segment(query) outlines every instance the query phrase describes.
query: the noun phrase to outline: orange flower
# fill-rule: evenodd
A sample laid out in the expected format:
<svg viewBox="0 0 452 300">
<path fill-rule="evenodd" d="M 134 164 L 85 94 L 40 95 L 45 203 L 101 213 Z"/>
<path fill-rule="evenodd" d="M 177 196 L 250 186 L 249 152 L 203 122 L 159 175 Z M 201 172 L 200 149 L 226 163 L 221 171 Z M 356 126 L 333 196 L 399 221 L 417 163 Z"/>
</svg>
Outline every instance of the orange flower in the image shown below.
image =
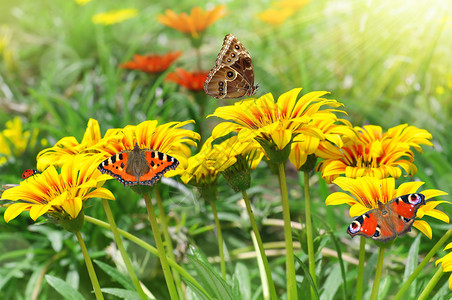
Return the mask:
<svg viewBox="0 0 452 300">
<path fill-rule="evenodd" d="M 158 21 L 167 26 L 175 29 L 183 33 L 187 34 L 191 34 L 192 37 L 197 38 L 204 30 L 226 14 L 225 9 L 225 5 L 220 5 L 209 11 L 203 12 L 200 7 L 196 7 L 192 8 L 190 15 L 183 13 L 177 14 L 173 11 L 168 9 L 166 10 L 165 15 L 158 15 Z"/>
<path fill-rule="evenodd" d="M 181 68 L 177 68 L 174 72 L 169 73 L 165 80 L 171 81 L 176 83 L 181 86 L 183 86 L 188 89 L 194 91 L 199 91 L 203 90 L 205 80 L 207 79 L 208 72 L 200 71 L 190 72 Z"/>
<path fill-rule="evenodd" d="M 126 69 L 139 70 L 148 73 L 157 73 L 162 72 L 168 69 L 171 64 L 183 53 L 179 51 L 171 52 L 163 55 L 152 54 L 154 55 L 143 55 L 135 54 L 132 60 L 120 65 L 121 69 Z"/>
</svg>

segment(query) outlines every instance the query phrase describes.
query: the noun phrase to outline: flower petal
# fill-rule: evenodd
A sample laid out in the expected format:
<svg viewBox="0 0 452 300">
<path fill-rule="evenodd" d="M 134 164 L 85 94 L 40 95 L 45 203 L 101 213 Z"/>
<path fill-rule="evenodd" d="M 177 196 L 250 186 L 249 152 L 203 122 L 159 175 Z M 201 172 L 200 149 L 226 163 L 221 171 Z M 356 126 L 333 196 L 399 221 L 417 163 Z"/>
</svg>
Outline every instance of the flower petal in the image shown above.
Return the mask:
<svg viewBox="0 0 452 300">
<path fill-rule="evenodd" d="M 414 224 L 413 222 L 413 227 L 417 228 L 420 231 L 430 239 L 432 239 L 432 230 L 429 224 L 426 222 L 422 220 L 415 220 Z"/>
</svg>

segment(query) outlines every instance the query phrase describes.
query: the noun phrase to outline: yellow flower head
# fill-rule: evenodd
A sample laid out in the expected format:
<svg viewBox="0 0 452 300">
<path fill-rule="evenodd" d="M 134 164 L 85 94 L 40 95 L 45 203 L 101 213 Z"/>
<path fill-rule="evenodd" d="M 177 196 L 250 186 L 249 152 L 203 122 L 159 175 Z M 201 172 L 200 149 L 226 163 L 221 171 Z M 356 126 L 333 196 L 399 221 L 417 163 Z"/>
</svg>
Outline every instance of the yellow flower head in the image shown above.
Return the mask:
<svg viewBox="0 0 452 300">
<path fill-rule="evenodd" d="M 273 6 L 283 8 L 289 8 L 294 10 L 297 11 L 301 9 L 307 5 L 311 0 L 281 0 L 276 2 L 275 3 L 274 1 Z"/>
<path fill-rule="evenodd" d="M 322 177 L 329 183 L 342 174 L 350 178 L 355 178 L 363 176 L 373 176 L 379 178 L 385 178 L 390 177 L 399 178 L 402 174 L 401 167 L 408 175 L 412 176 L 418 171 L 414 163 L 414 154 L 410 149 L 411 147 L 420 152 L 422 152 L 421 144 L 432 146 L 430 140 L 432 137 L 428 131 L 403 124 L 390 129 L 385 133 L 382 132 L 382 127 L 370 125 L 362 127 L 354 127 L 354 134 L 348 134 L 343 136 L 343 147 L 334 149 L 331 148 L 318 151 L 320 157 L 325 158 L 318 166 L 318 170 L 322 172 Z"/>
<path fill-rule="evenodd" d="M 452 272 L 452 252 L 450 252 L 440 259 L 436 261 L 435 265 L 437 266 L 440 262 L 443 270 L 443 272 Z M 449 277 L 449 289 L 452 290 L 452 273 Z M 443 251 L 452 249 L 452 243 L 450 243 L 443 249 L 445 250 Z"/>
<path fill-rule="evenodd" d="M 276 103 L 271 93 L 267 94 L 257 99 L 249 99 L 241 102 L 237 102 L 232 106 L 225 106 L 219 108 L 211 115 L 231 121 L 221 123 L 214 128 L 212 135 L 214 139 L 232 132 L 236 132 L 240 141 L 252 140 L 253 139 L 259 142 L 262 146 L 269 145 L 269 147 L 280 151 L 286 148 L 294 139 L 297 135 L 307 135 L 315 137 L 321 140 L 325 139 L 323 132 L 315 125 L 314 121 L 325 118 L 336 118 L 332 112 L 337 110 L 333 109 L 326 109 L 320 110 L 321 107 L 327 105 L 334 107 L 338 107 L 343 105 L 335 100 L 331 100 L 320 98 L 328 92 L 311 92 L 298 99 L 298 95 L 301 89 L 297 88 L 283 94 L 279 97 Z M 266 154 L 269 155 L 266 147 Z"/>
<path fill-rule="evenodd" d="M 258 14 L 257 17 L 262 21 L 270 25 L 277 26 L 285 22 L 288 18 L 292 16 L 295 12 L 293 9 L 289 8 L 281 8 L 283 9 L 275 8 L 270 8 Z"/>
<path fill-rule="evenodd" d="M 317 137 L 309 135 L 298 135 L 293 139 L 292 148 L 288 159 L 293 163 L 296 168 L 299 169 L 305 164 L 309 155 L 314 154 L 318 156 L 317 152 L 325 153 L 330 149 L 335 150 L 343 145 L 341 137 L 344 134 L 349 134 L 353 133 L 351 125 L 347 120 L 341 119 L 338 120 L 334 114 L 330 114 L 321 119 L 314 120 L 309 124 L 315 126 L 320 130 L 321 130 L 325 138 L 324 140 L 320 139 Z M 335 121 L 339 121 L 346 125 L 337 125 Z M 315 164 L 314 162 L 312 169 L 314 168 Z"/>
<path fill-rule="evenodd" d="M 158 15 L 158 21 L 163 24 L 179 31 L 186 34 L 190 34 L 194 38 L 198 38 L 202 32 L 219 19 L 225 16 L 226 12 L 225 5 L 220 5 L 209 11 L 203 12 L 200 7 L 196 7 L 192 8 L 190 15 L 183 13 L 177 14 L 173 11 L 169 9 L 165 10 L 166 15 Z"/>
<path fill-rule="evenodd" d="M 116 23 L 120 23 L 126 20 L 134 17 L 138 15 L 138 10 L 136 9 L 121 9 L 119 10 L 110 11 L 108 12 L 95 14 L 92 18 L 92 21 L 94 24 L 111 25 Z"/>
<path fill-rule="evenodd" d="M 15 117 L 14 119 L 6 122 L 6 128 L 0 132 L 0 155 L 5 158 L 1 160 L 4 164 L 8 159 L 8 157 L 13 156 L 17 157 L 23 154 L 27 148 L 27 147 L 31 148 L 35 147 L 37 141 L 38 131 L 37 129 L 30 131 L 23 131 L 22 122 L 19 117 Z"/>
<path fill-rule="evenodd" d="M 85 133 L 81 143 L 78 142 L 75 137 L 65 137 L 61 139 L 52 147 L 41 151 L 37 157 L 37 169 L 42 171 L 51 165 L 60 166 L 60 167 L 65 163 L 72 160 L 74 156 L 83 153 L 87 153 L 86 149 L 94 145 L 101 140 L 100 128 L 96 119 L 89 119 Z"/>
<path fill-rule="evenodd" d="M 172 122 L 160 125 L 154 120 L 149 120 L 141 123 L 135 126 L 129 125 L 121 129 L 112 129 L 107 132 L 105 137 L 95 145 L 87 150 L 91 151 L 102 152 L 105 158 L 125 150 L 133 150 L 136 143 L 142 149 L 152 149 L 172 156 L 178 160 L 180 164 L 184 164 L 191 152 L 188 146 L 197 146 L 195 141 L 200 139 L 199 134 L 191 130 L 180 128 L 194 121 L 176 122 Z M 166 172 L 165 176 L 169 175 Z"/>
<path fill-rule="evenodd" d="M 326 205 L 334 205 L 347 204 L 351 206 L 349 212 L 351 217 L 362 215 L 370 210 L 378 208 L 378 202 L 387 203 L 391 200 L 399 196 L 416 193 L 423 183 L 419 181 L 403 183 L 396 190 L 394 178 L 379 179 L 374 177 L 365 176 L 356 179 L 343 177 L 340 177 L 334 180 L 334 184 L 338 185 L 341 189 L 350 193 L 350 195 L 342 192 L 336 192 L 328 196 L 326 200 Z M 427 201 L 426 204 L 420 207 L 417 212 L 416 217 L 420 219 L 425 215 L 433 217 L 447 223 L 449 222 L 449 217 L 443 212 L 435 209 L 436 206 L 442 203 L 450 203 L 446 201 Z M 427 222 L 422 220 L 416 220 L 412 225 L 431 239 L 432 237 L 432 230 L 430 226 Z M 425 200 L 442 195 L 448 195 L 444 191 L 430 189 L 420 192 L 425 196 Z"/>
<path fill-rule="evenodd" d="M 83 208 L 85 201 L 90 198 L 100 197 L 106 199 L 114 200 L 114 196 L 107 190 L 101 187 L 104 181 L 111 178 L 110 176 L 101 174 L 97 169 L 99 158 L 92 156 L 79 155 L 75 157 L 69 162 L 63 165 L 60 174 L 57 171 L 54 166 L 48 167 L 43 173 L 35 175 L 21 182 L 20 185 L 6 190 L 2 195 L 2 200 L 10 200 L 16 202 L 8 206 L 4 215 L 5 221 L 8 222 L 16 217 L 24 211 L 30 211 L 30 216 L 34 221 L 40 216 L 47 213 L 59 220 L 70 219 L 75 219 Z"/>
</svg>

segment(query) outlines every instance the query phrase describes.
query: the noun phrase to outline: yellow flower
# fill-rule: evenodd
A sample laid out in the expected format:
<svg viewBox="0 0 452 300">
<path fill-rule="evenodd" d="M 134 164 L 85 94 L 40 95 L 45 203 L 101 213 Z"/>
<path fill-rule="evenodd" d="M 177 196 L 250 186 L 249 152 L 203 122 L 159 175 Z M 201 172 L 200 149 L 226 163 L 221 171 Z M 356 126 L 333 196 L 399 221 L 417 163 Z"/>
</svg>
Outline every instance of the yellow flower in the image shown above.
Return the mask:
<svg viewBox="0 0 452 300">
<path fill-rule="evenodd" d="M 315 126 L 321 131 L 326 139 L 322 140 L 317 137 L 306 135 L 297 135 L 293 140 L 291 152 L 289 156 L 289 159 L 296 168 L 299 169 L 305 164 L 309 155 L 314 154 L 318 156 L 317 152 L 321 150 L 322 154 L 332 148 L 334 150 L 343 146 L 341 135 L 346 134 L 351 134 L 352 132 L 351 124 L 347 121 L 342 119 L 338 120 L 334 114 L 330 114 L 321 119 L 317 119 L 309 124 Z M 338 125 L 334 123 L 339 121 L 346 125 Z M 313 163 L 312 169 L 314 168 L 315 162 Z"/>
<path fill-rule="evenodd" d="M 452 272 L 452 252 L 450 252 L 440 259 L 437 260 L 435 264 L 436 266 L 440 263 L 443 270 L 443 272 Z M 452 273 L 449 277 L 449 289 L 452 290 Z M 452 249 L 452 243 L 450 243 L 443 249 L 445 250 L 443 251 Z"/>
<path fill-rule="evenodd" d="M 103 13 L 99 13 L 95 14 L 92 18 L 92 22 L 95 24 L 110 25 L 117 23 L 120 23 L 126 20 L 134 17 L 138 15 L 138 10 L 136 9 L 119 9 L 121 10 L 116 10 Z"/>
<path fill-rule="evenodd" d="M 165 15 L 158 15 L 158 21 L 163 24 L 179 31 L 186 34 L 191 34 L 191 37 L 198 38 L 201 33 L 220 18 L 224 17 L 226 13 L 225 9 L 225 5 L 220 5 L 209 11 L 203 12 L 200 7 L 196 7 L 192 8 L 190 15 L 183 13 L 177 14 L 173 11 L 169 9 L 166 10 Z"/>
<path fill-rule="evenodd" d="M 89 119 L 85 133 L 81 143 L 78 142 L 75 137 L 65 137 L 59 140 L 53 147 L 45 149 L 38 153 L 37 160 L 37 169 L 42 171 L 51 165 L 60 166 L 60 167 L 67 161 L 72 160 L 75 155 L 88 152 L 85 150 L 94 145 L 101 140 L 100 128 L 96 119 Z"/>
<path fill-rule="evenodd" d="M 276 2 L 275 3 L 274 1 L 273 6 L 277 7 L 286 8 L 286 9 L 289 8 L 294 10 L 297 11 L 299 10 L 308 4 L 311 0 L 281 0 Z"/>
<path fill-rule="evenodd" d="M 400 168 L 404 169 L 408 176 L 412 176 L 418 171 L 414 163 L 414 154 L 410 149 L 412 146 L 417 151 L 422 152 L 421 144 L 432 146 L 432 143 L 429 141 L 432 137 L 428 131 L 403 124 L 390 129 L 384 134 L 380 126 L 369 125 L 362 128 L 356 126 L 354 129 L 355 134 L 348 134 L 342 137 L 343 141 L 343 148 L 320 150 L 318 152 L 320 157 L 326 159 L 318 164 L 317 170 L 321 171 L 323 178 L 329 183 L 342 174 L 350 178 L 355 178 L 363 176 L 373 176 L 379 178 L 393 177 L 397 179 L 403 174 Z"/>
<path fill-rule="evenodd" d="M 16 217 L 24 211 L 30 211 L 30 216 L 34 221 L 40 216 L 46 213 L 59 220 L 75 219 L 83 208 L 87 199 L 99 197 L 106 199 L 114 200 L 114 196 L 106 189 L 100 187 L 106 179 L 111 178 L 107 175 L 102 175 L 97 169 L 99 158 L 94 156 L 87 157 L 87 156 L 80 155 L 75 157 L 68 163 L 63 166 L 59 175 L 54 166 L 48 167 L 43 173 L 34 175 L 28 179 L 21 182 L 20 185 L 6 190 L 2 195 L 2 200 L 10 200 L 16 202 L 8 206 L 4 215 L 5 221 L 8 222 Z"/>
<path fill-rule="evenodd" d="M 75 2 L 81 6 L 83 6 L 92 1 L 93 0 L 75 0 Z"/>
<path fill-rule="evenodd" d="M 178 160 L 180 164 L 184 163 L 190 155 L 191 152 L 188 146 L 197 146 L 195 141 L 200 139 L 199 134 L 191 130 L 180 128 L 194 121 L 176 122 L 172 122 L 156 126 L 158 122 L 154 120 L 149 120 L 141 123 L 135 126 L 129 125 L 121 129 L 112 129 L 108 131 L 105 137 L 94 146 L 86 150 L 97 152 L 102 152 L 105 158 L 125 150 L 133 150 L 137 142 L 140 149 L 152 149 L 172 156 Z M 165 176 L 169 175 L 166 172 Z"/>
<path fill-rule="evenodd" d="M 277 26 L 286 21 L 286 19 L 292 16 L 295 12 L 293 9 L 289 8 L 281 8 L 283 9 L 275 8 L 270 8 L 260 13 L 259 13 L 257 17 L 262 21 L 270 25 Z"/>
<path fill-rule="evenodd" d="M 244 141 L 253 139 L 260 143 L 268 157 L 272 159 L 270 151 L 282 151 L 299 135 L 307 135 L 315 137 L 321 140 L 325 139 L 324 133 L 311 122 L 332 116 L 332 112 L 336 109 L 328 109 L 320 110 L 321 107 L 327 105 L 334 107 L 338 107 L 343 105 L 335 100 L 319 98 L 327 93 L 322 91 L 318 92 L 311 92 L 298 99 L 298 95 L 301 89 L 297 88 L 283 94 L 279 97 L 276 103 L 271 93 L 267 94 L 257 99 L 250 99 L 235 103 L 233 106 L 225 106 L 219 108 L 211 115 L 231 121 L 221 123 L 214 128 L 212 135 L 214 139 L 232 132 L 237 132 L 239 141 Z"/>
<path fill-rule="evenodd" d="M 365 176 L 354 179 L 352 178 L 340 177 L 333 181 L 337 185 L 343 190 L 349 192 L 351 195 L 341 192 L 336 192 L 328 196 L 326 200 L 326 205 L 334 205 L 347 204 L 351 206 L 349 213 L 351 217 L 359 216 L 372 209 L 378 208 L 378 202 L 385 203 L 399 196 L 415 193 L 424 183 L 419 181 L 402 183 L 396 190 L 394 178 L 379 179 L 374 177 Z M 426 204 L 420 207 L 417 212 L 416 217 L 420 219 L 425 215 L 433 217 L 449 224 L 449 217 L 443 212 L 435 209 L 436 206 L 442 203 L 450 203 L 446 201 L 427 201 Z M 430 226 L 427 222 L 422 220 L 416 220 L 412 225 L 431 239 L 432 237 L 432 230 Z M 425 200 L 435 197 L 448 194 L 442 191 L 434 189 L 430 189 L 420 192 L 425 196 Z"/>
<path fill-rule="evenodd" d="M 32 131 L 23 131 L 22 123 L 19 117 L 15 117 L 14 119 L 6 122 L 6 128 L 0 132 L 0 157 L 5 157 L 0 160 L 0 165 L 7 162 L 8 158 L 12 156 L 18 157 L 24 153 L 27 148 L 34 148 L 36 145 L 38 133 L 38 130 L 36 129 Z"/>
</svg>

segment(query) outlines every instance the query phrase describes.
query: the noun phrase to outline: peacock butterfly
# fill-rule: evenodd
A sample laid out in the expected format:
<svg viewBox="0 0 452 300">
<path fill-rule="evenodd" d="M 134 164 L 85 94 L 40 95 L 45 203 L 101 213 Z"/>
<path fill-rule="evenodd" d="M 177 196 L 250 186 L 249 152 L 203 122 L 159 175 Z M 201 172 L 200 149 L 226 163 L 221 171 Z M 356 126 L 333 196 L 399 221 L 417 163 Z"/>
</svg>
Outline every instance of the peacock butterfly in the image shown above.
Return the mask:
<svg viewBox="0 0 452 300">
<path fill-rule="evenodd" d="M 106 173 L 120 181 L 124 186 L 147 185 L 151 186 L 161 178 L 164 173 L 177 167 L 180 163 L 173 157 L 168 155 L 151 149 L 140 149 L 137 142 L 133 150 L 126 150 L 118 153 L 105 160 L 99 164 L 98 168 L 102 173 Z"/>
<path fill-rule="evenodd" d="M 378 202 L 378 208 L 371 210 L 355 219 L 348 227 L 347 232 L 350 236 L 360 235 L 382 242 L 387 242 L 410 231 L 413 223 L 414 223 L 417 211 L 421 205 L 425 205 L 425 196 L 418 193 L 400 196 L 386 203 Z"/>
<path fill-rule="evenodd" d="M 22 178 L 24 179 L 28 178 L 37 174 L 40 174 L 41 172 L 37 170 L 33 169 L 26 169 L 22 174 Z"/>
</svg>

